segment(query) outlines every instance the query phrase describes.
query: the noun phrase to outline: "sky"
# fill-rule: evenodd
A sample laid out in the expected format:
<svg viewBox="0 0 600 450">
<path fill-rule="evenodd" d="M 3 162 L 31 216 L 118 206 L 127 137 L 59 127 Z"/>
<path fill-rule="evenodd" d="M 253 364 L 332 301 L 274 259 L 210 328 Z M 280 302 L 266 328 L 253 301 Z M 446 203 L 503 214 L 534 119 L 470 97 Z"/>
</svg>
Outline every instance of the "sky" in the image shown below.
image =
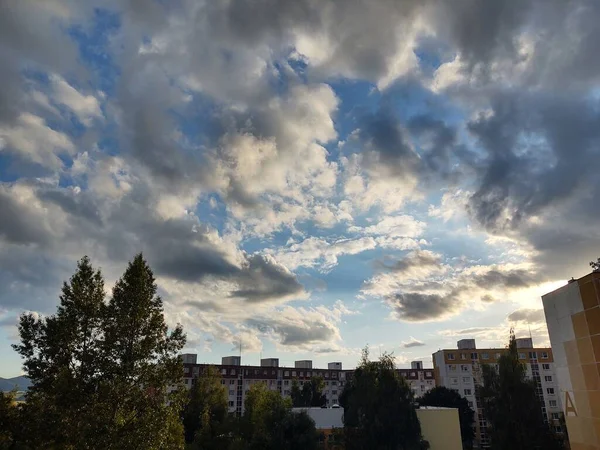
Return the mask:
<svg viewBox="0 0 600 450">
<path fill-rule="evenodd" d="M 173 0 L 46 0 L 42 2 L 3 0 L 0 11 L 0 377 L 19 376 L 22 362 L 9 346 L 17 340 L 17 317 L 26 310 L 45 315 L 55 313 L 62 283 L 73 274 L 78 259 L 87 254 L 105 276 L 107 296 L 135 253 L 142 252 L 156 275 L 168 325 L 182 324 L 187 334 L 186 352 L 198 353 L 199 362 L 219 363 L 222 356 L 243 353 L 243 364 L 258 364 L 260 357 L 279 357 L 281 366 L 311 358 L 318 367 L 335 360 L 353 368 L 366 344 L 374 355 L 392 351 L 400 368 L 417 359 L 431 367 L 431 354 L 441 348 L 455 348 L 458 338 L 475 338 L 479 347 L 506 345 L 510 327 L 541 345 L 549 345 L 540 296 L 590 271 L 588 262 L 600 256 L 600 57 L 600 3 L 595 0 L 512 0 L 451 2 L 438 0 Z"/>
</svg>

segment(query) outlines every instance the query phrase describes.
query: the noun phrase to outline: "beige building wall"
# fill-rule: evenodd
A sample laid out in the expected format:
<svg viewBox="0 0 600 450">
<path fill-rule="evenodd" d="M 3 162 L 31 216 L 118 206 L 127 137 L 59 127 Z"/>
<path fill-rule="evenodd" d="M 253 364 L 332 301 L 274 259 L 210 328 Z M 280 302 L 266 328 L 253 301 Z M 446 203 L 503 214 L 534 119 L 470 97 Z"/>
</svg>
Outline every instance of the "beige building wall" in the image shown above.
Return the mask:
<svg viewBox="0 0 600 450">
<path fill-rule="evenodd" d="M 566 285 L 542 297 L 548 329 L 553 350 L 557 376 L 569 438 L 572 450 L 600 450 L 600 273 L 591 273 L 584 277 L 570 282 Z"/>
<path fill-rule="evenodd" d="M 453 408 L 421 407 L 416 412 L 421 425 L 422 437 L 430 443 L 430 450 L 462 450 L 462 445 L 458 409 Z"/>
</svg>

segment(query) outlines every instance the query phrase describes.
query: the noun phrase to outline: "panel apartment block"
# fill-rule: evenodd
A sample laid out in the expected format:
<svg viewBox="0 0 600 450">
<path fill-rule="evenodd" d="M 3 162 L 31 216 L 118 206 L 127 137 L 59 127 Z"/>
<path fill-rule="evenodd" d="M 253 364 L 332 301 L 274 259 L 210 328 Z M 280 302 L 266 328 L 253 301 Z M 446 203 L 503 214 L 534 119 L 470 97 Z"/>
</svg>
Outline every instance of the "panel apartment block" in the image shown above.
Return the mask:
<svg viewBox="0 0 600 450">
<path fill-rule="evenodd" d="M 595 272 L 576 280 L 572 280 L 566 285 L 542 297 L 550 339 L 554 352 L 558 384 L 570 442 L 572 450 L 600 450 L 600 444 L 600 273 Z"/>
<path fill-rule="evenodd" d="M 448 349 L 440 350 L 432 355 L 437 386 L 444 386 L 457 392 L 468 401 L 471 407 L 475 412 L 475 445 L 480 448 L 488 448 L 490 443 L 487 434 L 487 423 L 484 416 L 481 403 L 478 399 L 476 387 L 482 383 L 481 364 L 496 365 L 505 348 L 498 348 L 476 349 L 475 339 L 465 339 L 457 342 L 457 349 Z M 563 432 L 560 426 L 561 407 L 552 349 L 548 348 L 534 348 L 530 338 L 517 339 L 519 358 L 525 365 L 528 377 L 534 380 L 536 387 L 536 391 L 542 405 L 542 410 L 557 433 Z"/>
<path fill-rule="evenodd" d="M 341 361 L 329 363 L 327 369 L 312 368 L 312 361 L 307 360 L 295 362 L 295 367 L 278 367 L 278 359 L 274 358 L 263 359 L 260 366 L 244 366 L 239 364 L 238 357 L 223 357 L 221 365 L 211 365 L 219 371 L 222 378 L 221 383 L 227 387 L 229 412 L 242 414 L 246 395 L 252 385 L 259 383 L 265 384 L 268 389 L 280 392 L 285 397 L 290 397 L 292 384 L 295 378 L 301 386 L 315 376 L 322 377 L 325 383 L 323 393 L 326 397 L 326 406 L 331 407 L 338 404 L 340 395 L 346 383 L 352 376 L 354 370 L 343 370 Z M 435 386 L 435 378 L 433 369 L 422 369 L 422 362 L 414 362 L 411 369 L 397 369 L 398 373 L 406 379 L 416 397 L 420 396 Z M 190 364 L 184 362 L 184 377 L 183 382 L 189 390 L 196 380 L 211 364 Z"/>
</svg>

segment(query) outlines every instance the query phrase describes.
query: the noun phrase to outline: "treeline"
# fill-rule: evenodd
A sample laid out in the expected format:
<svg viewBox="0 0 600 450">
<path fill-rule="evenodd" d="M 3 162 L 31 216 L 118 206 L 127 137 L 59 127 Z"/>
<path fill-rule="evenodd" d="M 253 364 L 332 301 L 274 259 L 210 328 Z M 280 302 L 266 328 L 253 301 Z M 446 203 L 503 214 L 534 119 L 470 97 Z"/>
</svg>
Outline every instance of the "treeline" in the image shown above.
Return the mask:
<svg viewBox="0 0 600 450">
<path fill-rule="evenodd" d="M 20 343 L 13 346 L 24 360 L 23 368 L 33 384 L 26 395 L 26 402 L 16 405 L 11 395 L 0 394 L 0 449 L 30 450 L 45 449 L 236 450 L 310 450 L 324 447 L 323 436 L 306 413 L 293 411 L 292 406 L 319 407 L 325 404 L 323 379 L 313 378 L 301 385 L 294 381 L 289 399 L 261 384 L 254 384 L 246 395 L 243 414 L 239 417 L 229 413 L 227 391 L 217 370 L 211 367 L 196 379 L 189 391 L 182 384 L 183 366 L 179 356 L 186 339 L 181 326 L 168 330 L 153 273 L 141 255 L 137 255 L 113 288 L 111 297 L 107 300 L 101 271 L 94 269 L 86 256 L 79 262 L 75 274 L 63 286 L 56 314 L 44 318 L 30 313 L 22 315 L 19 322 Z M 426 450 L 430 445 L 423 439 L 416 411 L 417 404 L 458 408 L 464 449 L 473 448 L 473 413 L 466 400 L 453 390 L 438 387 L 416 400 L 408 383 L 397 373 L 393 356 L 386 354 L 371 362 L 367 348 L 352 376 L 348 379 L 340 396 L 340 404 L 344 409 L 344 428 L 333 433 L 333 441 L 349 450 Z M 525 366 L 519 361 L 514 337 L 512 333 L 508 352 L 499 359 L 497 370 L 489 366 L 483 366 L 483 385 L 478 393 L 488 422 L 492 448 L 501 450 L 560 449 L 563 444 L 551 431 L 541 412 L 534 385 L 526 377 Z"/>
</svg>

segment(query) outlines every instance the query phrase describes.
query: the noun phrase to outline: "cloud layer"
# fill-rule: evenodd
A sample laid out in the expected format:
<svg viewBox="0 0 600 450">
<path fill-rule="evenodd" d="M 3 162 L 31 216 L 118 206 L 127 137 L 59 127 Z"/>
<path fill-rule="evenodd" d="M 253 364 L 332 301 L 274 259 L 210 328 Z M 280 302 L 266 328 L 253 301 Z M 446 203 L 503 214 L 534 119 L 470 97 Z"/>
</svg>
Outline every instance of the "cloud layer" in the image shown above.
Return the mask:
<svg viewBox="0 0 600 450">
<path fill-rule="evenodd" d="M 0 311 L 6 321 L 23 309 L 49 313 L 56 305 L 58 287 L 85 253 L 114 281 L 134 254 L 142 250 L 158 276 L 170 321 L 185 323 L 195 348 L 208 351 L 214 343 L 259 350 L 265 342 L 291 352 L 344 352 L 350 304 L 382 305 L 386 317 L 367 317 L 363 340 L 386 318 L 412 323 L 448 321 L 504 303 L 514 310 L 507 320 L 520 323 L 539 323 L 539 313 L 528 298 L 542 285 L 584 274 L 599 249 L 600 176 L 595 163 L 600 155 L 599 99 L 600 69 L 595 47 L 600 37 L 600 7 L 595 1 L 464 1 L 457 4 L 436 0 L 312 1 L 136 2 L 50 0 L 41 6 L 15 0 L 6 0 L 0 19 Z M 395 341 L 405 348 L 421 346 L 423 342 L 400 332 Z"/>
</svg>

